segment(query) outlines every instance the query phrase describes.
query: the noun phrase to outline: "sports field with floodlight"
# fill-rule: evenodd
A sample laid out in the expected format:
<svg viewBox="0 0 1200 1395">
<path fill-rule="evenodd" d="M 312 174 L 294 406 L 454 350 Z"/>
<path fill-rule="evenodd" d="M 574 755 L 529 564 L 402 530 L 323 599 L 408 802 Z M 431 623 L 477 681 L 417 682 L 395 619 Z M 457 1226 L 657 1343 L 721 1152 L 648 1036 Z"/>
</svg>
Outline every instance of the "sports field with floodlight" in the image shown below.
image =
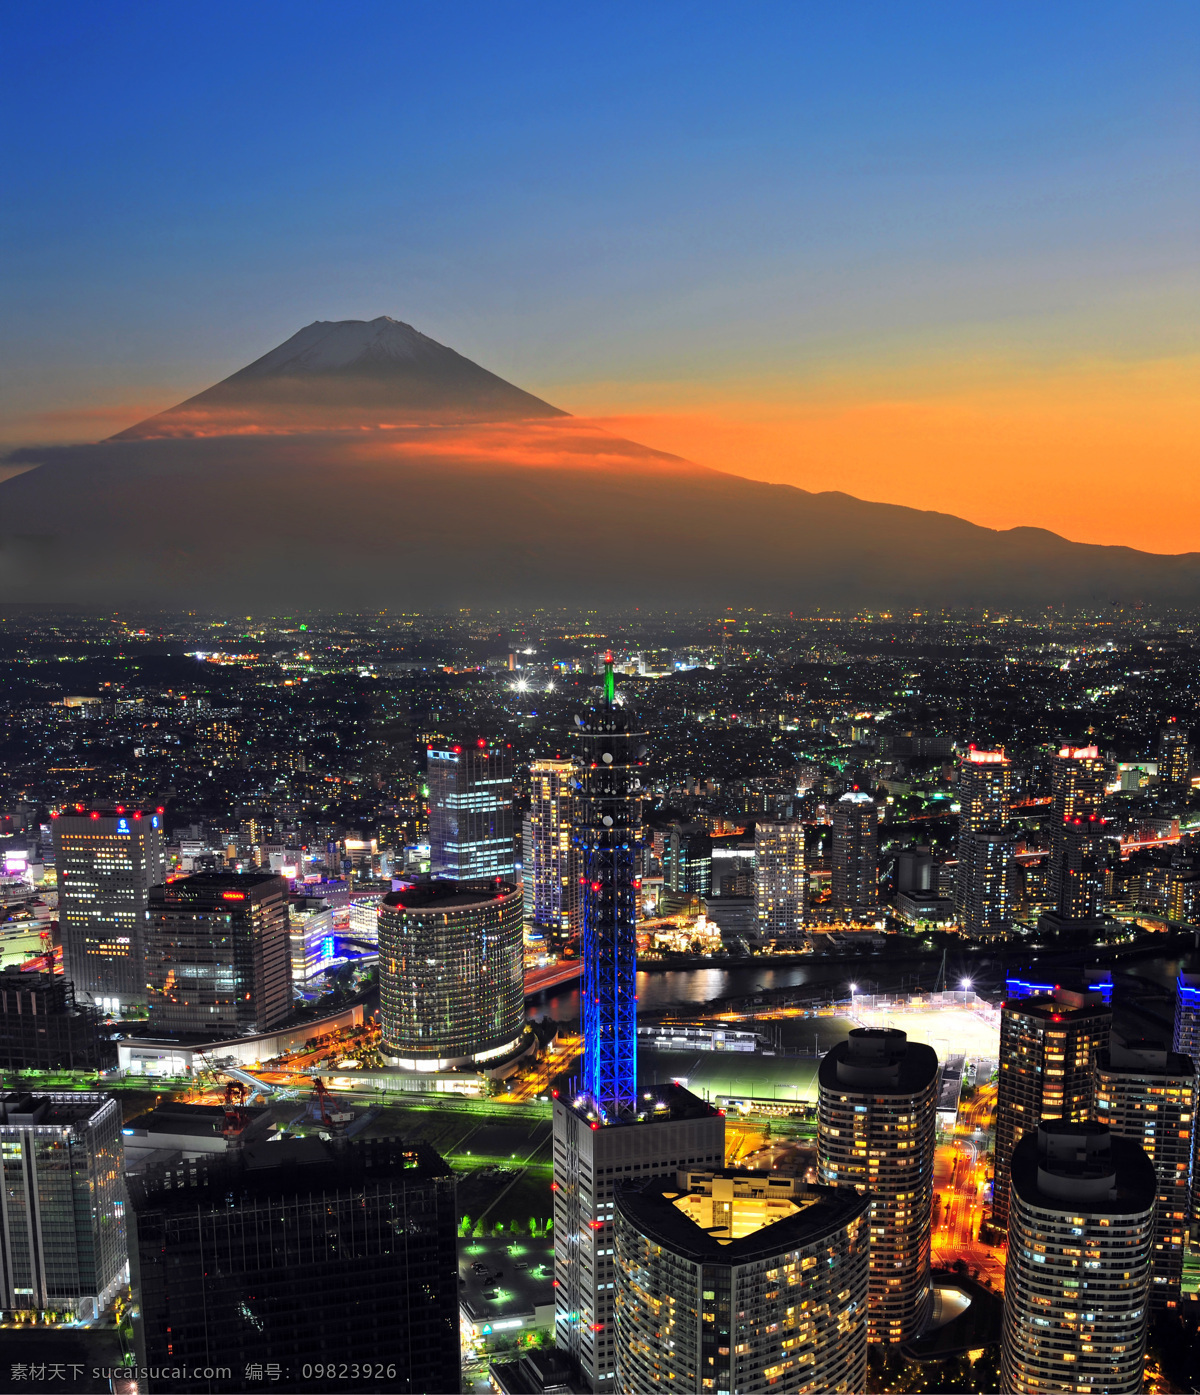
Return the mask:
<svg viewBox="0 0 1200 1395">
<path fill-rule="evenodd" d="M 923 1042 L 933 1047 L 941 1060 L 958 1054 L 977 1062 L 997 1062 L 999 1055 L 1000 1009 L 973 994 L 946 994 L 883 999 L 858 996 L 848 1014 L 864 1027 L 904 1030 L 910 1040 Z M 963 1001 L 944 1001 L 952 996 Z"/>
</svg>

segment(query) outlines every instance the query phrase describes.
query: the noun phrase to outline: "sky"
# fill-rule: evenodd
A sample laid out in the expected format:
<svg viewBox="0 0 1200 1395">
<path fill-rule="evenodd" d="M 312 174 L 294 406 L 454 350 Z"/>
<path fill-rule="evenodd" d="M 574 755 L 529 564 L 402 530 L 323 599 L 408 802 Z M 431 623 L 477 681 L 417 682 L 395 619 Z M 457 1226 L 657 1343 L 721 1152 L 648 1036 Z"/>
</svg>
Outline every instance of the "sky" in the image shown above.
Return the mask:
<svg viewBox="0 0 1200 1395">
<path fill-rule="evenodd" d="M 650 446 L 752 477 L 953 513 L 993 527 L 1043 526 L 1075 539 L 1171 552 L 1200 549 L 1200 274 L 1200 9 L 1193 3 L 714 4 L 408 3 L 104 3 L 13 0 L 0 14 L 0 445 L 101 438 L 224 377 L 313 320 L 396 316 L 550 402 Z"/>
</svg>

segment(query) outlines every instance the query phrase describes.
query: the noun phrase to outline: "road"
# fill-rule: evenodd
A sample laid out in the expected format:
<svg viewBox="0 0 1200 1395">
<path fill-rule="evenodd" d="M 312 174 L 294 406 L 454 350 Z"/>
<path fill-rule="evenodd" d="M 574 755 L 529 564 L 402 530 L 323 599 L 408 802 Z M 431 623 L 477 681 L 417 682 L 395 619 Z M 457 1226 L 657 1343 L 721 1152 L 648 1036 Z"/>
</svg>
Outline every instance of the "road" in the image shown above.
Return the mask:
<svg viewBox="0 0 1200 1395">
<path fill-rule="evenodd" d="M 935 1267 L 951 1268 L 962 1259 L 981 1281 L 999 1292 L 1003 1292 L 1005 1248 L 985 1244 L 979 1240 L 979 1226 L 984 1217 L 984 1199 L 987 1183 L 987 1143 L 995 1108 L 995 1086 L 981 1086 L 973 1098 L 962 1103 L 953 1139 L 938 1146 L 935 1161 L 935 1188 L 940 1201 L 932 1241 L 932 1256 Z"/>
</svg>

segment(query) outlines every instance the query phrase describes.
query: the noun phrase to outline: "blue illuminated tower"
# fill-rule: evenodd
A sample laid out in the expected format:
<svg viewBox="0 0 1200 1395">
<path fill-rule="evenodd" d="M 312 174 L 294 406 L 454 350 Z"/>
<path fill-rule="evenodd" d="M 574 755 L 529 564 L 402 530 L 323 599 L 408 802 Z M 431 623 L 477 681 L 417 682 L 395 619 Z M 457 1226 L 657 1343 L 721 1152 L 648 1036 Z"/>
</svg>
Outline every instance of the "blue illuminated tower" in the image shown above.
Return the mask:
<svg viewBox="0 0 1200 1395">
<path fill-rule="evenodd" d="M 583 766 L 580 788 L 579 844 L 583 890 L 582 904 L 583 1020 L 584 1041 L 583 1090 L 605 1121 L 632 1112 L 636 1103 L 636 849 L 641 827 L 641 736 L 629 730 L 627 715 L 616 703 L 611 657 L 606 666 L 603 704 L 585 719 L 578 719 L 582 728 Z"/>
<path fill-rule="evenodd" d="M 641 834 L 642 736 L 631 729 L 628 711 L 616 703 L 610 654 L 606 667 L 603 700 L 586 718 L 578 717 L 582 748 L 575 837 L 582 887 L 582 1021 L 584 1048 L 582 1079 L 573 1079 L 568 1090 L 553 1089 L 553 1145 L 555 1341 L 573 1369 L 571 1389 L 598 1395 L 627 1388 L 618 1381 L 615 1314 L 614 1210 L 617 1184 L 634 1176 L 662 1176 L 693 1167 L 710 1168 L 724 1166 L 724 1117 L 678 1084 L 637 1083 L 636 984 L 637 846 Z"/>
</svg>

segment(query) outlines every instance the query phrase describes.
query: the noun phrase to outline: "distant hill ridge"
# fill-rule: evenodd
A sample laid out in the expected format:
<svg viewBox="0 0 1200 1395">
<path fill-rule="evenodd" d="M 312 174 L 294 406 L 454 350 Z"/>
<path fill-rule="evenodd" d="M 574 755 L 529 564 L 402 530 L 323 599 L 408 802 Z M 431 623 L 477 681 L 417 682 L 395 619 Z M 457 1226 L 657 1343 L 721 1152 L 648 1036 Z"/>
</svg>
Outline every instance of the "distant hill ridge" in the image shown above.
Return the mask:
<svg viewBox="0 0 1200 1395">
<path fill-rule="evenodd" d="M 360 609 L 584 604 L 696 607 L 743 605 L 782 610 L 986 606 L 1035 614 L 1051 605 L 1103 609 L 1140 603 L 1194 608 L 1200 598 L 1200 553 L 1169 556 L 1073 543 L 1042 528 L 984 529 L 952 515 L 763 483 L 704 468 L 607 433 L 525 392 L 401 321 L 383 317 L 369 321 L 316 322 L 213 387 L 96 445 L 18 451 L 8 461 L 35 467 L 0 484 L 0 600 L 213 609 L 307 608 Z"/>
</svg>

